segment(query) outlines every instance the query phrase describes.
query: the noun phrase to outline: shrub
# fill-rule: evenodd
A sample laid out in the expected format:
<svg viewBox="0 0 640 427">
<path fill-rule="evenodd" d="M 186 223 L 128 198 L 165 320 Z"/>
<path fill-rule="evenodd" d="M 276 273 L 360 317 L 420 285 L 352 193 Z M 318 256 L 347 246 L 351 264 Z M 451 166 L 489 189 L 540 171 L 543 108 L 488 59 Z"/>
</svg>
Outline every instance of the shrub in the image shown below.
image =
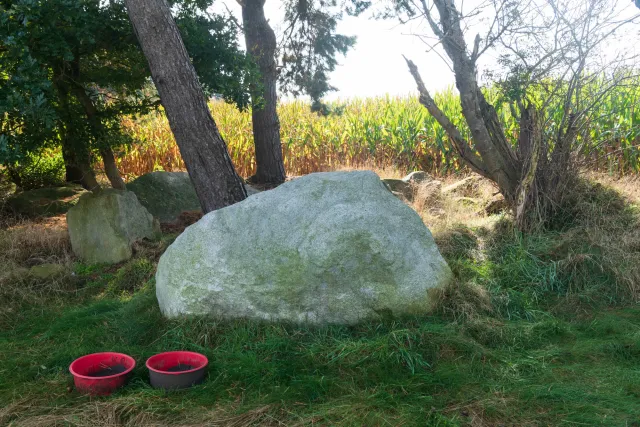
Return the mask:
<svg viewBox="0 0 640 427">
<path fill-rule="evenodd" d="M 23 190 L 27 190 L 44 187 L 59 186 L 64 184 L 64 173 L 65 169 L 64 162 L 62 155 L 59 151 L 49 150 L 44 151 L 27 155 L 21 162 L 7 166 L 7 173 L 11 181 L 18 187 Z"/>
</svg>

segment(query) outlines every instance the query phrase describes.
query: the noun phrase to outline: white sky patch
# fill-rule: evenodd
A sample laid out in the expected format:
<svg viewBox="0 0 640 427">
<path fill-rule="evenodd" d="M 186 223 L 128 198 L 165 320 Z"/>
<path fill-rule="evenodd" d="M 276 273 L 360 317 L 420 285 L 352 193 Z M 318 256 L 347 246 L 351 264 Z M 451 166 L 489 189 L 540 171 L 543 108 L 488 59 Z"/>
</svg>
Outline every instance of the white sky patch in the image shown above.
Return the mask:
<svg viewBox="0 0 640 427">
<path fill-rule="evenodd" d="M 356 45 L 346 56 L 338 58 L 339 65 L 331 75 L 330 83 L 339 90 L 325 95 L 326 100 L 344 99 L 353 97 L 402 96 L 417 93 L 414 81 L 409 73 L 402 55 L 414 61 L 418 67 L 428 89 L 433 92 L 440 91 L 454 85 L 454 75 L 440 55 L 444 56 L 444 52 L 439 48 L 438 53 L 430 50 L 429 46 L 413 34 L 417 33 L 430 34 L 427 23 L 419 19 L 403 26 L 395 20 L 373 20 L 366 14 L 359 17 L 345 16 L 338 26 L 338 33 L 357 37 Z M 284 17 L 281 2 L 274 0 L 266 0 L 265 13 L 278 38 Z M 640 24 L 628 24 L 627 36 L 619 38 L 615 42 L 618 48 L 640 52 L 637 46 L 640 41 Z M 241 23 L 241 9 L 235 0 L 222 0 L 214 6 L 214 12 L 226 13 L 227 8 Z M 476 33 L 486 32 L 489 22 L 479 17 L 466 34 L 470 45 Z M 495 65 L 496 52 L 490 50 L 481 57 L 479 63 L 480 73 L 487 67 Z M 623 16 L 630 17 L 638 13 L 632 2 L 624 5 Z M 464 7 L 468 12 L 484 0 L 465 0 Z M 240 45 L 244 47 L 244 40 L 241 36 Z"/>
</svg>

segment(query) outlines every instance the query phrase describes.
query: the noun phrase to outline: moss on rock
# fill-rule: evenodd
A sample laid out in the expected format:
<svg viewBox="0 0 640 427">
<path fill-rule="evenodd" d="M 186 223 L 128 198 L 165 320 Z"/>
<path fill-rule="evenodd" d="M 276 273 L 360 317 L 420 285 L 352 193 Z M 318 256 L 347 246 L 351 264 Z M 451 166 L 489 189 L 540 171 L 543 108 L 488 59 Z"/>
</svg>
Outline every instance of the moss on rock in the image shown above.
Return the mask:
<svg viewBox="0 0 640 427">
<path fill-rule="evenodd" d="M 67 221 L 72 248 L 74 253 L 85 262 L 94 263 L 119 263 L 132 257 L 132 243 L 143 238 L 152 239 L 159 237 L 160 231 L 158 222 L 151 215 L 140 203 L 133 192 L 110 189 L 106 189 L 96 193 L 88 193 L 82 196 L 78 202 L 67 214 Z"/>
<path fill-rule="evenodd" d="M 232 206 L 209 213 L 179 236 L 160 259 L 156 275 L 156 290 L 162 312 L 167 316 L 208 314 L 224 318 L 246 318 L 313 323 L 351 324 L 367 319 L 423 313 L 428 309 L 429 289 L 447 283 L 452 275 L 430 233 L 416 213 L 392 195 L 373 172 L 334 172 L 313 174 L 286 183 L 273 190 L 256 195 Z"/>
</svg>

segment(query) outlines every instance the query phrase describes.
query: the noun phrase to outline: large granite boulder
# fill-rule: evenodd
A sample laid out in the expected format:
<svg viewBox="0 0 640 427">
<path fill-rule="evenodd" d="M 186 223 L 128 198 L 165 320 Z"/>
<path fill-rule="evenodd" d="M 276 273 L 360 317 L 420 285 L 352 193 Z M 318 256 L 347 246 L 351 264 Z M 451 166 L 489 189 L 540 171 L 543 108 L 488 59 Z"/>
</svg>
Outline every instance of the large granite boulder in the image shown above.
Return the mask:
<svg viewBox="0 0 640 427">
<path fill-rule="evenodd" d="M 275 189 L 255 195 L 237 204 L 209 213 L 179 236 L 160 259 L 156 275 L 157 296 L 161 310 L 168 317 L 183 315 L 211 315 L 221 318 L 245 318 L 313 323 L 353 324 L 361 320 L 424 313 L 428 308 L 429 289 L 446 283 L 451 277 L 450 269 L 440 254 L 429 231 L 414 211 L 391 194 L 373 171 L 313 173 L 283 184 Z"/>
<path fill-rule="evenodd" d="M 172 172 L 156 171 L 141 176 L 127 184 L 127 190 L 135 193 L 139 201 L 155 218 L 162 222 L 170 222 L 175 221 L 182 212 L 189 211 L 202 210 L 193 185 L 187 172 Z"/>
<path fill-rule="evenodd" d="M 133 192 L 111 189 L 106 189 L 96 193 L 86 193 L 81 197 L 76 205 L 67 212 L 67 223 L 73 252 L 85 262 L 94 263 L 117 263 L 131 258 L 133 243 L 144 238 L 152 239 L 157 238 L 160 232 L 158 223 L 153 217 L 140 203 Z"/>
</svg>

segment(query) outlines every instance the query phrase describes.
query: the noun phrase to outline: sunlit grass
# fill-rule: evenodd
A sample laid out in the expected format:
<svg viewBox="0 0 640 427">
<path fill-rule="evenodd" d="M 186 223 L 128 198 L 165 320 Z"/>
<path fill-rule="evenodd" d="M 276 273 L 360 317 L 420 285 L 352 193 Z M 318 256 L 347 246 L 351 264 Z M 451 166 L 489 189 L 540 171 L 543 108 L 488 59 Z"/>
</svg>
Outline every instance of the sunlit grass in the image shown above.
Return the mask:
<svg viewBox="0 0 640 427">
<path fill-rule="evenodd" d="M 519 234 L 507 216 L 484 217 L 473 213 L 474 207 L 452 207 L 453 196 L 443 195 L 444 218 L 423 215 L 457 280 L 450 287 L 434 292 L 430 315 L 351 325 L 315 327 L 247 321 L 221 321 L 209 318 L 163 319 L 156 302 L 153 275 L 158 258 L 174 236 L 165 235 L 162 242 L 141 244 L 134 259 L 116 266 L 86 265 L 73 260 L 59 230 L 37 233 L 46 223 L 24 223 L 0 235 L 1 262 L 15 266 L 11 276 L 0 275 L 0 303 L 4 309 L 0 323 L 0 424 L 16 426 L 84 426 L 97 427 L 161 425 L 197 426 L 304 425 L 474 426 L 513 425 L 633 425 L 640 417 L 640 375 L 636 366 L 640 353 L 640 311 L 638 307 L 640 272 L 638 212 L 615 192 L 588 184 L 579 196 L 582 202 L 565 228 L 528 235 Z M 139 362 L 128 385 L 109 398 L 88 398 L 73 390 L 68 364 L 79 355 L 99 351 L 120 351 L 131 355 Z M 156 352 L 181 349 L 204 353 L 210 360 L 207 379 L 202 385 L 170 394 L 150 388 L 144 360 Z M 65 264 L 69 272 L 55 281 L 40 281 L 20 275 L 36 259 L 31 256 Z"/>
</svg>

